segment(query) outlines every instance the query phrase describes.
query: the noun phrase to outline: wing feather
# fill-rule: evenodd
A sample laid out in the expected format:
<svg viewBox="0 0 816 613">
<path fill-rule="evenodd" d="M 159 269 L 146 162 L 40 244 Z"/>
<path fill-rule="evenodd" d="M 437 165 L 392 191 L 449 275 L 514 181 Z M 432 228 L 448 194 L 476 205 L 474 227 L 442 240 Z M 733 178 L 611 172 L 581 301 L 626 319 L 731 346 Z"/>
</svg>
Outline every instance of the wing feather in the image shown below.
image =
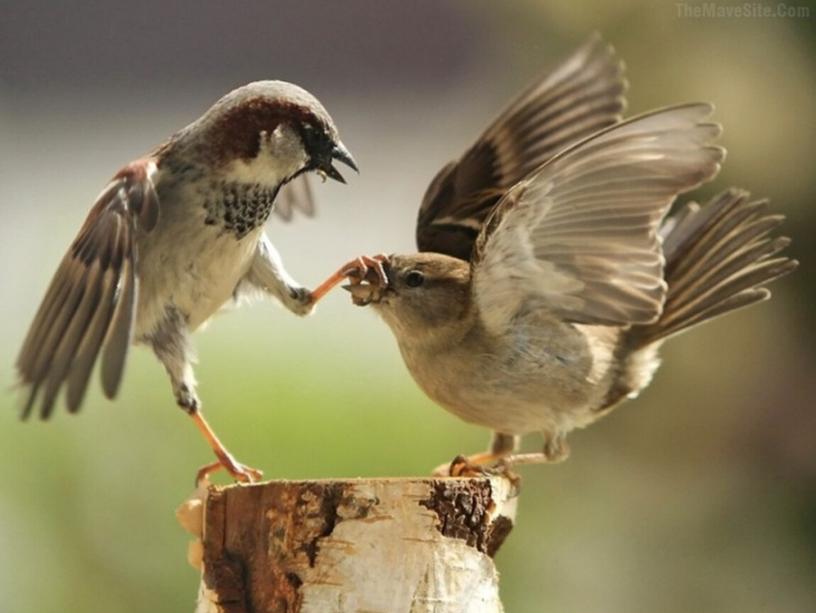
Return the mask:
<svg viewBox="0 0 816 613">
<path fill-rule="evenodd" d="M 102 383 L 106 396 L 113 397 L 118 390 L 132 333 L 138 289 L 136 274 L 137 258 L 136 231 L 152 231 L 159 219 L 159 201 L 154 182 L 156 167 L 152 160 L 140 160 L 129 165 L 118 173 L 100 195 L 54 276 L 24 342 L 17 361 L 20 382 L 29 391 L 21 414 L 25 419 L 39 403 L 39 415 L 45 419 L 51 415 L 58 395 L 63 386 L 67 387 L 66 400 L 70 412 L 78 410 L 87 387 L 93 366 L 102 350 Z"/>
<path fill-rule="evenodd" d="M 136 264 L 134 256 L 124 262 L 119 281 L 119 295 L 116 307 L 108 330 L 103 354 L 101 371 L 103 391 L 108 398 L 115 398 L 122 378 L 128 348 L 131 343 L 137 293 L 138 289 L 134 269 Z"/>
<path fill-rule="evenodd" d="M 417 243 L 420 251 L 433 251 L 468 260 L 479 230 L 492 209 L 506 191 L 561 150 L 595 132 L 619 121 L 625 106 L 623 67 L 612 49 L 595 35 L 551 73 L 535 82 L 506 108 L 457 162 L 448 163 L 434 178 L 424 196 L 417 223 Z"/>
<path fill-rule="evenodd" d="M 704 121 L 711 111 L 709 104 L 690 104 L 656 111 L 608 128 L 562 152 L 508 192 L 485 223 L 475 245 L 472 262 L 475 298 L 488 327 L 501 330 L 525 301 L 534 300 L 566 322 L 605 325 L 624 325 L 653 322 L 660 315 L 666 293 L 663 271 L 664 261 L 658 228 L 676 196 L 715 176 L 725 151 L 710 144 L 719 133 L 719 126 Z"/>
<path fill-rule="evenodd" d="M 281 188 L 275 200 L 275 204 L 273 210 L 279 218 L 286 222 L 290 221 L 293 217 L 296 211 L 298 211 L 308 217 L 313 217 L 315 213 L 315 204 L 310 182 L 308 178 L 305 174 L 301 174 L 283 186 Z"/>
<path fill-rule="evenodd" d="M 84 336 L 75 354 L 67 379 L 66 399 L 68 409 L 71 413 L 78 411 L 85 394 L 90 376 L 103 342 L 116 305 L 117 293 L 116 271 L 109 269 L 104 272 L 105 277 L 100 283 L 101 294 L 98 305 L 88 326 L 87 332 Z"/>
<path fill-rule="evenodd" d="M 47 373 L 45 383 L 44 395 L 41 402 L 41 414 L 46 415 L 50 414 L 55 400 L 63 380 L 66 376 L 78 347 L 82 340 L 89 322 L 97 306 L 102 292 L 100 286 L 102 275 L 100 262 L 95 261 L 87 269 L 83 284 L 82 296 L 75 311 L 71 316 L 70 321 L 58 344 Z"/>
</svg>

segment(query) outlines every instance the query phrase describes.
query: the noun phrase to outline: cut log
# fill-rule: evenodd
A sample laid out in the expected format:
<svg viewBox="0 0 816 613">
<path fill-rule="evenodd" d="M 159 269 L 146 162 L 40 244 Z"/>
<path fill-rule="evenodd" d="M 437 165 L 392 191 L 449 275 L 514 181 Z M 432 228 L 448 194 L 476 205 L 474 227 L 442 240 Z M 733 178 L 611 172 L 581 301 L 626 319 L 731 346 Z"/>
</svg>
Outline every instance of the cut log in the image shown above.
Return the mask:
<svg viewBox="0 0 816 613">
<path fill-rule="evenodd" d="M 503 610 L 499 598 L 497 572 L 492 558 L 512 528 L 515 512 L 517 488 L 504 477 L 447 479 L 368 479 L 333 481 L 283 481 L 209 488 L 203 505 L 188 501 L 179 511 L 180 520 L 193 533 L 203 530 L 200 555 L 192 547 L 191 562 L 203 561 L 197 613 L 291 612 L 422 613 L 495 613 Z"/>
</svg>

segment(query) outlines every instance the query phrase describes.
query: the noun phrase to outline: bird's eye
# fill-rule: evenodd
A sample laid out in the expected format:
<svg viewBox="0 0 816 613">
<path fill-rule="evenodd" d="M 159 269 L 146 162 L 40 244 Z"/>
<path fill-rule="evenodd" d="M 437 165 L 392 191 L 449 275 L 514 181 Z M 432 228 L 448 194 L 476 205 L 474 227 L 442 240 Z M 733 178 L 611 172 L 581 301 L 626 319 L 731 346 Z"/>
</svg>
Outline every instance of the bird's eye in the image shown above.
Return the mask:
<svg viewBox="0 0 816 613">
<path fill-rule="evenodd" d="M 405 278 L 405 282 L 407 286 L 412 287 L 417 287 L 421 286 L 424 282 L 424 276 L 422 272 L 415 270 L 408 272 Z"/>
</svg>

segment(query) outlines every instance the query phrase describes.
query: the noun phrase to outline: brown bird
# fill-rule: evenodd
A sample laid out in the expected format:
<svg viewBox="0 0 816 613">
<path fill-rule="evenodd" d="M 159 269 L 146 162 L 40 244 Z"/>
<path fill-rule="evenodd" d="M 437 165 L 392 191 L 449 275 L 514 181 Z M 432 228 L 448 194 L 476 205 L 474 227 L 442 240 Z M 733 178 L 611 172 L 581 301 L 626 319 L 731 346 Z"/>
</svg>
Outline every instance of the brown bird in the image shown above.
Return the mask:
<svg viewBox="0 0 816 613">
<path fill-rule="evenodd" d="M 795 269 L 797 262 L 775 255 L 789 244 L 788 239 L 768 236 L 783 217 L 766 213 L 767 201 L 750 201 L 747 192 L 730 189 L 703 206 L 689 202 L 672 217 L 666 216 L 677 195 L 715 177 L 726 152 L 712 144 L 721 127 L 706 120 L 712 109 L 708 104 L 687 104 L 659 110 L 619 123 L 623 86 L 619 64 L 597 38 L 592 40 L 557 70 L 513 102 L 459 160 L 446 166 L 431 183 L 420 209 L 416 234 L 420 254 L 384 256 L 376 266 L 386 279 L 354 275 L 349 288 L 357 305 L 371 305 L 393 331 L 405 362 L 416 382 L 431 399 L 466 421 L 490 428 L 494 433 L 489 452 L 455 460 L 450 474 L 491 466 L 560 461 L 567 457 L 566 433 L 593 422 L 647 386 L 659 364 L 657 350 L 667 337 L 724 313 L 770 297 L 763 285 Z M 517 454 L 520 435 L 534 432 L 544 436 L 541 453 Z"/>
<path fill-rule="evenodd" d="M 226 304 L 252 293 L 267 293 L 299 316 L 309 313 L 328 286 L 310 292 L 291 278 L 262 228 L 273 210 L 288 220 L 297 208 L 308 214 L 312 211 L 311 195 L 302 173 L 312 171 L 344 183 L 343 177 L 332 164 L 335 159 L 357 170 L 355 162 L 340 140 L 331 117 L 316 98 L 298 86 L 278 81 L 259 81 L 231 91 L 193 123 L 179 131 L 152 152 L 122 168 L 99 195 L 79 233 L 58 268 L 24 342 L 17 363 L 20 381 L 26 390 L 23 419 L 37 407 L 43 420 L 51 416 L 59 391 L 64 389 L 68 411 L 75 412 L 80 408 L 94 364 L 100 361 L 103 392 L 114 399 L 122 380 L 127 352 L 132 343 L 149 345 L 167 370 L 178 405 L 194 419 L 219 460 L 201 470 L 200 477 L 222 465 L 238 480 L 254 480 L 261 472 L 238 463 L 220 442 L 201 414 L 194 375 L 190 335 Z"/>
</svg>

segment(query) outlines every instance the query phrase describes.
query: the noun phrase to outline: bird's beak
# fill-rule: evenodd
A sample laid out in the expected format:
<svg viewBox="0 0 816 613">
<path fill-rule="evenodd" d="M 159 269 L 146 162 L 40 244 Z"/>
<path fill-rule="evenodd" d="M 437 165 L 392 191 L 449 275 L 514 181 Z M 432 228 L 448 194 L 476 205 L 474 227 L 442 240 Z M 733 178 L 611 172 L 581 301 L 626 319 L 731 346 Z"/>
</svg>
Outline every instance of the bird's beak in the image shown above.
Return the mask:
<svg viewBox="0 0 816 613">
<path fill-rule="evenodd" d="M 343 163 L 358 173 L 360 172 L 357 165 L 351 154 L 342 142 L 338 140 L 333 149 L 331 154 L 332 158 L 337 160 Z"/>
<path fill-rule="evenodd" d="M 332 165 L 333 159 L 343 163 L 359 173 L 358 167 L 354 159 L 351 154 L 342 142 L 338 140 L 331 149 L 329 158 L 321 165 L 320 170 L 327 176 L 341 183 L 346 183 L 345 179 L 339 171 Z"/>
</svg>

